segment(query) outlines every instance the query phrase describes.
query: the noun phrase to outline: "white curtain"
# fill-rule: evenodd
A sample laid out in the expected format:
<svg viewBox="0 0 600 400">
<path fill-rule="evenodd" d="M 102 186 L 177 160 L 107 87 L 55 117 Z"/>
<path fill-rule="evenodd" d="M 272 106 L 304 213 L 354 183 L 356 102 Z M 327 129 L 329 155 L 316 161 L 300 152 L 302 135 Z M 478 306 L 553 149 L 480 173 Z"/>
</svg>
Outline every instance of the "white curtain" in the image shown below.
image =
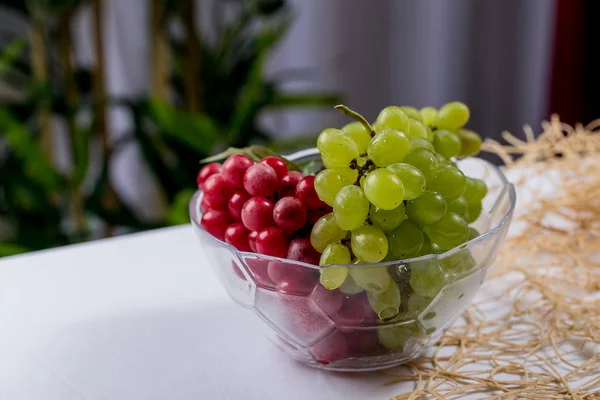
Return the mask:
<svg viewBox="0 0 600 400">
<path fill-rule="evenodd" d="M 472 108 L 472 127 L 486 136 L 497 136 L 503 130 L 519 131 L 525 122 L 537 126 L 546 115 L 554 25 L 554 0 L 513 0 L 491 1 L 469 0 L 381 0 L 377 1 L 359 0 L 293 0 L 299 18 L 289 35 L 272 60 L 271 72 L 293 67 L 313 67 L 316 72 L 311 86 L 339 91 L 345 94 L 346 102 L 374 119 L 379 109 L 389 104 L 422 106 L 429 105 L 438 106 L 450 100 L 463 100 Z M 343 118 L 334 119 L 335 113 L 315 114 L 295 113 L 280 117 L 284 132 L 318 130 L 328 123 L 343 123 Z M 294 89 L 303 84 L 297 83 L 289 87 Z"/>
<path fill-rule="evenodd" d="M 310 89 L 340 92 L 348 105 L 373 118 L 382 107 L 391 104 L 429 105 L 438 106 L 450 100 L 463 100 L 472 108 L 472 127 L 485 136 L 498 136 L 502 130 L 520 131 L 522 125 L 528 123 L 537 126 L 546 115 L 554 18 L 554 0 L 505 0 L 499 1 L 463 0 L 292 0 L 297 19 L 289 34 L 270 60 L 268 74 L 280 74 L 291 68 L 311 69 L 310 80 L 289 82 L 286 86 L 289 91 Z M 107 90 L 111 95 L 142 95 L 149 87 L 148 0 L 106 0 L 106 11 L 104 16 L 105 48 L 107 64 Z M 159 216 L 164 210 L 164 203 L 142 161 L 137 147 L 133 146 L 116 159 L 112 177 L 118 190 L 127 202 L 135 206 L 142 216 Z M 277 135 L 288 136 L 342 124 L 345 120 L 333 110 L 303 110 L 266 115 L 264 121 Z M 78 59 L 83 64 L 93 64 L 90 15 L 84 10 L 74 27 Z M 132 126 L 128 116 L 119 110 L 111 110 L 109 124 L 113 139 L 125 133 Z M 199 0 L 198 17 L 206 27 L 209 1 Z"/>
</svg>

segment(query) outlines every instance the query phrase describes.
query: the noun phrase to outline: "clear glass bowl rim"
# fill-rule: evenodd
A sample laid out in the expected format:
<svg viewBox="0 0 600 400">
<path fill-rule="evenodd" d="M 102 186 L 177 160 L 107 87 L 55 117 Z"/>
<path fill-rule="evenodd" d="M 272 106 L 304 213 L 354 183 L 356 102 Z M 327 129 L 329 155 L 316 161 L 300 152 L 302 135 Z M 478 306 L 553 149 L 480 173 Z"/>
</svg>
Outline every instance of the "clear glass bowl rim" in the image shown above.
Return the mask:
<svg viewBox="0 0 600 400">
<path fill-rule="evenodd" d="M 479 236 L 443 253 L 437 254 L 432 254 L 408 259 L 388 261 L 376 263 L 354 264 L 333 264 L 325 266 L 318 266 L 298 261 L 264 255 L 252 252 L 243 252 L 238 250 L 233 246 L 212 236 L 201 227 L 200 222 L 200 207 L 202 191 L 198 189 L 194 194 L 189 205 L 189 211 L 191 223 L 205 234 L 212 240 L 221 247 L 226 248 L 241 259 L 250 258 L 257 258 L 282 262 L 314 269 L 320 269 L 334 266 L 357 267 L 387 267 L 392 265 L 407 264 L 412 262 L 437 258 L 438 259 L 443 259 L 465 248 L 470 247 L 476 243 L 483 241 L 494 235 L 510 222 L 516 203 L 516 191 L 514 185 L 510 183 L 500 168 L 486 160 L 474 157 L 468 157 L 464 159 L 474 159 L 485 164 L 496 172 L 508 192 L 510 204 L 507 211 L 498 224 L 492 227 L 487 231 Z M 301 150 L 285 157 L 291 161 L 296 161 L 305 158 L 321 156 L 317 148 L 311 148 L 309 149 Z M 497 203 L 495 203 L 492 209 L 496 207 Z"/>
</svg>

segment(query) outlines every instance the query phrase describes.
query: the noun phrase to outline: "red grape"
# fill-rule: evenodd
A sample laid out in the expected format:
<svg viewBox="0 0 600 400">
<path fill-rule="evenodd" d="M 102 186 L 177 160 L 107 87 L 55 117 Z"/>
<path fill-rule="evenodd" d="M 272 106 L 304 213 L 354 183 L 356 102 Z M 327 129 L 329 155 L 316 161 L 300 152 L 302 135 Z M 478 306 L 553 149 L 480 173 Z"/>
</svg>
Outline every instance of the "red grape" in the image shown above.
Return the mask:
<svg viewBox="0 0 600 400">
<path fill-rule="evenodd" d="M 234 154 L 227 159 L 223 164 L 222 174 L 225 180 L 230 184 L 237 188 L 241 188 L 243 185 L 243 181 L 244 175 L 247 169 L 255 163 L 247 156 L 243 154 Z"/>
<path fill-rule="evenodd" d="M 374 329 L 369 331 L 360 331 L 356 330 L 350 332 L 344 333 L 347 345 L 347 352 L 349 356 L 364 356 L 375 355 L 381 347 L 377 335 L 377 330 Z"/>
<path fill-rule="evenodd" d="M 230 244 L 240 251 L 244 251 L 247 252 L 251 251 L 249 244 L 248 237 L 249 232 L 242 223 L 237 222 L 232 224 L 225 230 L 224 237 L 224 241 L 229 244 Z"/>
<path fill-rule="evenodd" d="M 365 312 L 365 316 L 362 323 L 363 326 L 377 326 L 377 322 L 379 318 L 378 314 L 375 312 L 368 302 L 368 300 L 365 295 L 363 299 L 363 304 Z"/>
<path fill-rule="evenodd" d="M 335 322 L 338 324 L 356 326 L 361 325 L 365 317 L 366 311 L 364 306 L 363 297 L 363 293 L 356 294 L 358 295 L 347 296 L 337 314 L 333 317 Z"/>
<path fill-rule="evenodd" d="M 222 169 L 221 165 L 217 163 L 211 163 L 204 166 L 199 172 L 197 178 L 197 184 L 199 188 L 203 190 L 204 182 L 211 176 L 217 173 L 220 173 Z"/>
<path fill-rule="evenodd" d="M 270 289 L 274 289 L 274 284 L 271 280 L 268 275 L 267 268 L 269 261 L 264 259 L 254 258 L 245 258 L 246 265 L 255 282 L 256 282 L 258 286 Z"/>
<path fill-rule="evenodd" d="M 232 260 L 232 269 L 236 276 L 238 276 L 241 280 L 245 281 L 247 280 L 244 274 L 241 270 L 240 268 L 235 261 Z"/>
<path fill-rule="evenodd" d="M 340 309 L 345 299 L 345 295 L 340 291 L 336 289 L 332 291 L 326 289 L 321 285 L 316 285 L 313 291 L 309 297 L 313 302 L 315 306 L 327 315 L 331 317 L 335 315 Z"/>
<path fill-rule="evenodd" d="M 297 171 L 291 171 L 281 178 L 280 183 L 279 196 L 282 197 L 290 196 L 294 197 L 295 195 L 297 185 L 300 181 L 304 177 L 303 174 Z"/>
<path fill-rule="evenodd" d="M 269 227 L 262 230 L 258 233 L 256 240 L 256 246 L 258 253 L 275 257 L 285 257 L 287 252 L 288 244 L 287 240 L 281 229 L 274 227 Z"/>
<path fill-rule="evenodd" d="M 315 250 L 311 243 L 309 238 L 296 238 L 291 241 L 288 249 L 286 258 L 292 260 L 303 262 L 309 264 L 315 265 L 319 265 L 320 257 L 320 253 Z"/>
<path fill-rule="evenodd" d="M 242 208 L 241 219 L 246 228 L 252 231 L 258 231 L 273 225 L 273 210 L 274 206 L 272 201 L 264 197 L 253 197 L 247 200 Z"/>
<path fill-rule="evenodd" d="M 212 209 L 214 209 L 213 208 L 209 202 L 207 201 L 205 196 L 203 196 L 201 202 L 201 209 L 203 213 L 204 213 Z"/>
<path fill-rule="evenodd" d="M 235 189 L 225 181 L 221 174 L 213 174 L 204 182 L 204 196 L 207 202 L 213 209 L 226 210 L 229 199 L 234 192 Z"/>
<path fill-rule="evenodd" d="M 256 247 L 256 240 L 258 233 L 257 231 L 251 231 L 248 236 L 248 240 L 249 244 L 250 247 L 253 252 L 257 252 Z"/>
<path fill-rule="evenodd" d="M 248 193 L 254 196 L 271 196 L 277 191 L 279 183 L 275 170 L 268 165 L 259 163 L 253 165 L 247 169 L 243 179 L 243 185 Z"/>
<path fill-rule="evenodd" d="M 311 268 L 305 267 L 291 263 L 287 263 L 273 260 L 269 262 L 268 269 L 268 273 L 270 278 L 273 282 L 277 283 L 285 279 L 294 281 L 313 280 L 313 271 Z"/>
<path fill-rule="evenodd" d="M 317 362 L 326 365 L 344 357 L 347 345 L 345 336 L 341 332 L 335 331 L 312 347 L 311 352 Z"/>
<path fill-rule="evenodd" d="M 268 165 L 272 167 L 275 171 L 277 175 L 278 179 L 282 179 L 288 172 L 288 168 L 285 162 L 281 159 L 277 157 L 272 156 L 268 156 L 260 161 L 260 163 Z"/>
<path fill-rule="evenodd" d="M 276 225 L 282 229 L 288 231 L 295 231 L 301 228 L 306 223 L 307 215 L 306 209 L 301 201 L 293 197 L 282 197 L 275 205 L 273 211 L 273 219 Z"/>
<path fill-rule="evenodd" d="M 232 222 L 231 218 L 227 212 L 223 211 L 214 210 L 210 210 L 203 214 L 201 220 L 201 225 L 204 230 L 218 239 L 223 241 L 224 237 L 225 231 L 230 223 Z"/>
<path fill-rule="evenodd" d="M 306 176 L 297 184 L 296 189 L 296 197 L 302 201 L 308 210 L 310 210 L 322 207 L 326 204 L 319 199 L 319 198 L 314 187 L 315 176 Z"/>
<path fill-rule="evenodd" d="M 241 221 L 241 217 L 242 209 L 247 200 L 248 200 L 252 197 L 242 189 L 235 192 L 230 199 L 228 203 L 228 209 L 231 216 L 235 221 Z"/>
<path fill-rule="evenodd" d="M 276 287 L 276 291 L 281 294 L 298 295 L 305 296 L 311 293 L 318 281 L 311 276 L 309 278 L 308 276 L 304 279 L 297 280 L 291 279 L 284 279 L 277 283 Z"/>
</svg>

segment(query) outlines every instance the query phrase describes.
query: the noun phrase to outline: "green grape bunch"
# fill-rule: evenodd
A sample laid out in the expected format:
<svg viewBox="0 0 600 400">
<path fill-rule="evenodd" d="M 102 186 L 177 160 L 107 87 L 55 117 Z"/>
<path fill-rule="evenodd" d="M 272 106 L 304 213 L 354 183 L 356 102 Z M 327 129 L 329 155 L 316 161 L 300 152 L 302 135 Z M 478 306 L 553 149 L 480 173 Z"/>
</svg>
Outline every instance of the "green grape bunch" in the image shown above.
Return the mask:
<svg viewBox="0 0 600 400">
<path fill-rule="evenodd" d="M 311 233 L 311 242 L 316 250 L 322 253 L 320 265 L 328 267 L 321 270 L 321 283 L 327 290 L 366 290 L 372 308 L 384 319 L 394 317 L 400 309 L 401 295 L 385 267 L 361 267 L 360 264 L 377 263 L 383 261 L 404 260 L 451 249 L 471 239 L 473 229 L 468 226 L 479 217 L 487 188 L 484 181 L 466 176 L 455 163 L 456 158 L 475 156 L 481 147 L 481 137 L 471 130 L 465 129 L 470 117 L 470 109 L 462 102 L 450 102 L 437 109 L 433 107 L 416 108 L 407 106 L 388 106 L 383 109 L 372 124 L 360 114 L 343 105 L 335 106 L 340 112 L 354 120 L 340 129 L 327 128 L 318 136 L 317 145 L 325 168 L 316 175 L 314 187 L 319 198 L 333 208 L 332 212 L 321 218 L 314 226 Z M 434 295 L 442 283 L 440 275 L 426 269 L 415 273 L 412 279 L 413 291 L 427 297 Z"/>
</svg>

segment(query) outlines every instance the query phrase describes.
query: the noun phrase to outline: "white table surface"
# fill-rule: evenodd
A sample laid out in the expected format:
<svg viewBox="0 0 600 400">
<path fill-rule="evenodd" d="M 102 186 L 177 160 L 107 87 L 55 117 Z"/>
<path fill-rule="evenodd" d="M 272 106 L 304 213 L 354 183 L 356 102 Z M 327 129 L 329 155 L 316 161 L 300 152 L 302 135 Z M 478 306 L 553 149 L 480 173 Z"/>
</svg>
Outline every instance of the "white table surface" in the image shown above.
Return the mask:
<svg viewBox="0 0 600 400">
<path fill-rule="evenodd" d="M 208 265 L 198 242 L 190 227 L 178 227 L 0 260 L 0 400 L 222 400 L 237 399 L 254 400 L 385 399 L 411 389 L 411 384 L 383 386 L 387 378 L 377 373 L 331 373 L 308 368 L 291 361 L 262 335 L 262 323 L 257 316 L 231 301 Z"/>
</svg>

